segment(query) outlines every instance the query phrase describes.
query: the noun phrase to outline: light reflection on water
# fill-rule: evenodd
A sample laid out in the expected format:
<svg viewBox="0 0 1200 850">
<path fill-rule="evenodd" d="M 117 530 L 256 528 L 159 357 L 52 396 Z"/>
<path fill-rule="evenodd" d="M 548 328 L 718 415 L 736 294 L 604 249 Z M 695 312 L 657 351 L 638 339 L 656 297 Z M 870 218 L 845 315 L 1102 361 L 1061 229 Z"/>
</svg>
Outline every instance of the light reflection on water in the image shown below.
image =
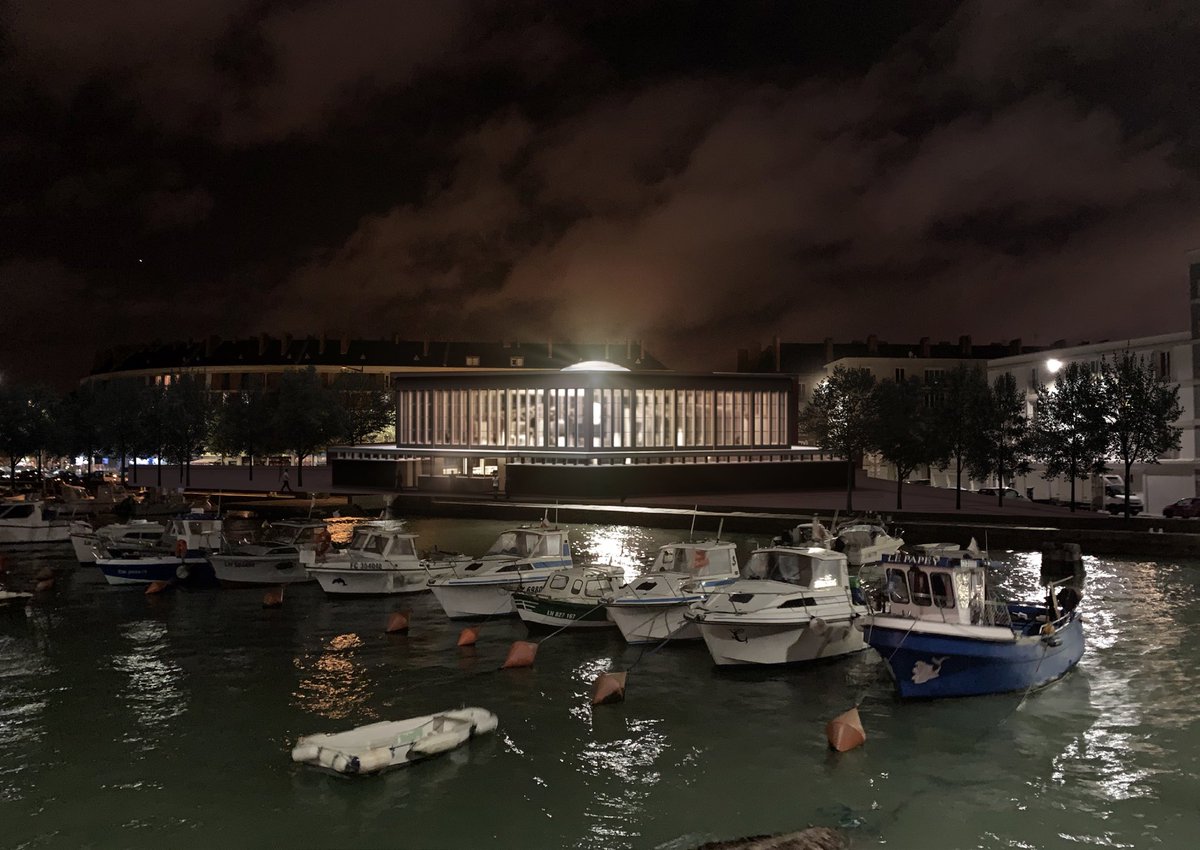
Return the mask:
<svg viewBox="0 0 1200 850">
<path fill-rule="evenodd" d="M 109 589 L 88 570 L 69 566 L 69 551 L 57 556 L 63 589 L 20 624 L 0 623 L 0 819 L 12 844 L 53 840 L 76 847 L 108 832 L 121 847 L 291 844 L 297 846 L 691 847 L 708 840 L 797 829 L 813 822 L 843 827 L 856 846 L 929 846 L 931 813 L 936 814 L 938 846 L 988 848 L 1086 846 L 1189 847 L 1199 829 L 1200 736 L 1193 705 L 1200 683 L 1200 566 L 1087 558 L 1083 606 L 1088 648 L 1077 672 L 1036 694 L 912 704 L 895 701 L 884 666 L 870 653 L 805 669 L 740 673 L 714 670 L 702 644 L 672 645 L 652 654 L 624 646 L 616 630 L 562 634 L 541 647 L 534 669 L 497 672 L 511 641 L 527 637 L 518 620 L 489 620 L 469 655 L 453 646 L 463 624 L 447 622 L 428 593 L 399 600 L 328 600 L 313 586 L 290 587 L 284 609 L 265 613 L 255 594 L 204 590 L 148 598 Z M 295 736 L 462 705 L 484 705 L 500 715 L 500 730 L 438 760 L 361 783 L 292 767 L 287 751 Z M 575 560 L 619 563 L 629 575 L 649 564 L 659 545 L 688 537 L 681 531 L 578 525 L 570 528 Z M 482 552 L 508 523 L 421 519 L 410 524 L 424 542 L 471 553 Z M 993 552 L 1000 584 L 1012 597 L 1040 598 L 1040 555 Z M 822 735 L 826 721 L 859 699 L 869 742 L 851 754 L 830 755 Z M 605 670 L 631 670 L 625 702 L 592 708 L 590 685 Z M 414 624 L 408 636 L 383 635 L 387 613 L 411 607 Z M 125 759 L 130 739 L 145 751 L 171 740 L 170 759 Z M 744 563 L 750 536 L 727 535 L 737 542 Z M 333 535 L 347 540 L 354 522 L 345 521 Z M 47 744 L 58 748 L 56 764 L 46 763 Z M 17 555 L 17 571 L 33 568 Z"/>
</svg>

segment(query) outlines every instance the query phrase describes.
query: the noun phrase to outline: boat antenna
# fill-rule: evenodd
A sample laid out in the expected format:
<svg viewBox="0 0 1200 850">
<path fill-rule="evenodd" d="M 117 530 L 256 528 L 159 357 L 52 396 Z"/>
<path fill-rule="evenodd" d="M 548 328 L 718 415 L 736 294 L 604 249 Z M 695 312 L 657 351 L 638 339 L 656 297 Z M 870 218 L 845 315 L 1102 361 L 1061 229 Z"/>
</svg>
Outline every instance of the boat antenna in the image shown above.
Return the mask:
<svg viewBox="0 0 1200 850">
<path fill-rule="evenodd" d="M 559 518 L 558 516 L 559 506 L 559 502 L 556 498 L 555 509 L 556 515 L 554 524 L 556 529 L 558 526 L 558 522 Z"/>
<path fill-rule="evenodd" d="M 723 528 L 724 516 L 720 517 L 719 525 L 716 539 L 719 543 L 721 535 Z"/>
<path fill-rule="evenodd" d="M 693 514 L 690 531 L 689 532 L 689 541 L 694 540 L 694 530 L 696 518 L 698 510 L 698 505 L 694 505 L 693 510 Z"/>
</svg>

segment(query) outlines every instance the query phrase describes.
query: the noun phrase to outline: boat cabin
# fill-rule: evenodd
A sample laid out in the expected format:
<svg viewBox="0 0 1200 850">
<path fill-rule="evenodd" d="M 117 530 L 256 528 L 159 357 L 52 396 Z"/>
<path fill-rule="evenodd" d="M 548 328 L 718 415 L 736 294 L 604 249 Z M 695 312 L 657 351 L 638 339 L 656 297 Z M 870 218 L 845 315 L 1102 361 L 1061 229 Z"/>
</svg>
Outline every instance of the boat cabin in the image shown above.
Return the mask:
<svg viewBox="0 0 1200 850">
<path fill-rule="evenodd" d="M 484 557 L 502 556 L 515 558 L 570 557 L 570 550 L 566 531 L 558 528 L 535 528 L 524 527 L 503 532 L 484 555 Z"/>
<path fill-rule="evenodd" d="M 368 523 L 356 529 L 348 548 L 350 557 L 371 560 L 382 559 L 395 560 L 405 558 L 417 558 L 415 540 L 418 535 L 404 531 L 402 524 L 390 527 Z"/>
<path fill-rule="evenodd" d="M 725 542 L 703 541 L 701 542 L 673 543 L 660 547 L 656 558 L 648 573 L 663 572 L 680 572 L 696 577 L 721 576 L 737 574 L 739 569 L 735 544 Z"/>
<path fill-rule="evenodd" d="M 216 550 L 221 549 L 223 524 L 221 519 L 212 514 L 202 514 L 196 513 L 174 518 L 169 521 L 163 536 L 164 541 L 171 545 L 180 540 L 186 541 L 188 551 L 207 549 Z"/>
<path fill-rule="evenodd" d="M 757 579 L 782 582 L 812 589 L 825 589 L 849 585 L 846 555 L 816 546 L 804 548 L 773 548 L 756 550 L 751 556 L 742 573 L 744 579 Z"/>
<path fill-rule="evenodd" d="M 263 540 L 264 545 L 280 545 L 295 546 L 311 545 L 315 543 L 319 532 L 323 531 L 326 527 L 323 522 L 309 521 L 283 521 L 271 524 L 266 528 Z"/>
<path fill-rule="evenodd" d="M 984 616 L 986 597 L 986 573 L 983 562 L 971 559 L 939 558 L 915 555 L 884 556 L 884 609 L 893 616 L 927 619 L 960 624 L 979 624 Z"/>
<path fill-rule="evenodd" d="M 601 600 L 612 596 L 619 588 L 622 582 L 622 569 L 614 566 L 590 566 L 563 570 L 552 573 L 539 595 L 549 597 L 568 598 L 570 597 Z"/>
</svg>

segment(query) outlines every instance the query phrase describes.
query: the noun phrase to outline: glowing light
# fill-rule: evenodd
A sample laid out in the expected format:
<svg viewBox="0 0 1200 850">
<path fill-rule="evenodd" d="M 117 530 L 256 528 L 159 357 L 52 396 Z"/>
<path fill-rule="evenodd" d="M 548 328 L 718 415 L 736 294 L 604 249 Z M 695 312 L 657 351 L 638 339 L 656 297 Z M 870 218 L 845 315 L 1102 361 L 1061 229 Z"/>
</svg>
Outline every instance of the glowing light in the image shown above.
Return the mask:
<svg viewBox="0 0 1200 850">
<path fill-rule="evenodd" d="M 561 371 L 617 371 L 624 372 L 631 371 L 627 368 L 607 361 L 598 360 L 587 360 L 563 368 Z"/>
<path fill-rule="evenodd" d="M 1053 358 L 1046 360 L 1046 367 L 1050 373 L 1054 374 L 1060 371 L 1064 364 L 1060 360 Z"/>
</svg>

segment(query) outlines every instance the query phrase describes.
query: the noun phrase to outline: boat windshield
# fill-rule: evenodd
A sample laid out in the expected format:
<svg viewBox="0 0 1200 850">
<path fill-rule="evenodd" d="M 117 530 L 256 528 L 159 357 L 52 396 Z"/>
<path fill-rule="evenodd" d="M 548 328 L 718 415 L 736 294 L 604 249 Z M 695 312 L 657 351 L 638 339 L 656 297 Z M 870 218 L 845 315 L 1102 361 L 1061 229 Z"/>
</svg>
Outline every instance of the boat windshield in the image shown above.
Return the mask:
<svg viewBox="0 0 1200 850">
<path fill-rule="evenodd" d="M 539 535 L 533 533 L 518 531 L 509 531 L 501 534 L 486 554 L 491 555 L 510 555 L 518 557 L 526 557 L 532 554 L 540 539 Z"/>
<path fill-rule="evenodd" d="M 356 531 L 349 548 L 381 555 L 386 545 L 386 537 L 366 531 Z"/>
<path fill-rule="evenodd" d="M 811 588 L 821 588 L 838 586 L 837 561 L 826 561 L 808 556 L 801 553 L 769 550 L 754 553 L 747 564 L 745 572 L 745 578 L 774 580 Z"/>
</svg>

